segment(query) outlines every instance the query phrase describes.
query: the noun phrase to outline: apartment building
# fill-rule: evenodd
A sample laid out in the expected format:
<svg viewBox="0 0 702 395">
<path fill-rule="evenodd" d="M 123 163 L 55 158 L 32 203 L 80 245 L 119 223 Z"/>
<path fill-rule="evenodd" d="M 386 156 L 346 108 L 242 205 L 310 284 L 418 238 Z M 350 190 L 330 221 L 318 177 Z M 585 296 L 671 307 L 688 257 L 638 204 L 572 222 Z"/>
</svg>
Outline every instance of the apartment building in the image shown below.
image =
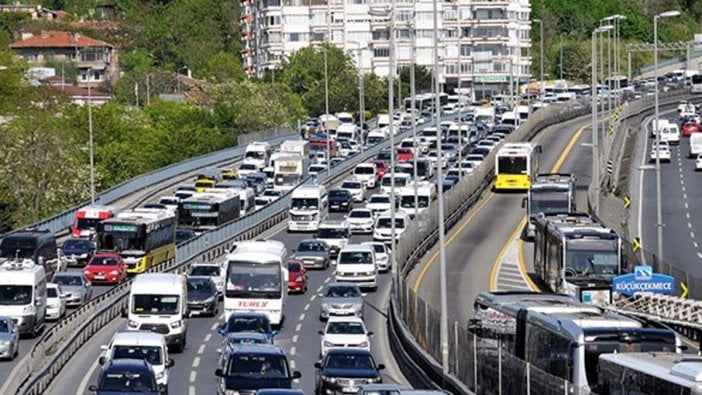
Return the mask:
<svg viewBox="0 0 702 395">
<path fill-rule="evenodd" d="M 349 52 L 363 71 L 385 76 L 389 73 L 390 47 L 390 18 L 369 15 L 371 9 L 390 9 L 391 3 L 385 0 L 283 0 L 241 0 L 241 16 L 244 65 L 249 76 L 258 76 L 275 67 L 283 58 L 304 47 L 328 41 Z M 439 34 L 439 81 L 447 92 L 457 87 L 459 78 L 463 87 L 474 88 L 477 98 L 509 91 L 509 81 L 526 83 L 530 77 L 531 56 L 530 23 L 530 0 L 440 0 L 437 7 Z M 412 64 L 413 54 L 417 64 L 433 68 L 434 59 L 434 3 L 430 0 L 395 0 L 394 7 L 396 68 Z"/>
</svg>

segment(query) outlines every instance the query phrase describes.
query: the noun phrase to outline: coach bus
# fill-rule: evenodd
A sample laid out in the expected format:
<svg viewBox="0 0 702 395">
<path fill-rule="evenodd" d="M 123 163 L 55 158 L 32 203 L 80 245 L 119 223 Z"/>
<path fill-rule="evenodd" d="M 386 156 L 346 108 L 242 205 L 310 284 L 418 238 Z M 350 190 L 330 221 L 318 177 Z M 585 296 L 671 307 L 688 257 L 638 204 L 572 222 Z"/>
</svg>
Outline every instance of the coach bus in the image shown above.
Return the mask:
<svg viewBox="0 0 702 395">
<path fill-rule="evenodd" d="M 533 143 L 527 142 L 521 143 L 510 143 L 506 144 L 498 150 L 495 160 L 495 190 L 527 190 L 530 188 L 532 181 L 538 172 L 541 147 Z"/>
<path fill-rule="evenodd" d="M 190 228 L 197 232 L 202 232 L 213 229 L 230 221 L 240 217 L 240 197 L 238 192 L 231 189 L 215 189 L 216 192 L 209 191 L 197 193 L 179 203 L 178 208 L 178 222 L 180 226 Z"/>
<path fill-rule="evenodd" d="M 128 274 L 145 273 L 148 269 L 175 257 L 175 237 L 176 219 L 173 211 L 165 209 L 156 209 L 138 208 L 118 213 L 115 217 L 100 223 L 98 227 L 98 249 L 103 250 L 118 252 L 126 262 Z"/>
</svg>

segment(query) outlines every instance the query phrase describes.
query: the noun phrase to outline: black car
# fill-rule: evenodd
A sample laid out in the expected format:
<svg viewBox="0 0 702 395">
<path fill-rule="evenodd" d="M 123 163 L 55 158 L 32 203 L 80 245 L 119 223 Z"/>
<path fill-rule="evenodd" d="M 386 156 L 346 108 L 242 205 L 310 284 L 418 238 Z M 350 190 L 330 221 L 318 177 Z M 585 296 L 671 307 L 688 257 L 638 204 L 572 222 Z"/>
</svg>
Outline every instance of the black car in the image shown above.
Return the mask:
<svg viewBox="0 0 702 395">
<path fill-rule="evenodd" d="M 182 243 L 196 236 L 196 234 L 192 229 L 182 228 L 176 228 L 176 232 L 175 241 L 177 245 Z"/>
<path fill-rule="evenodd" d="M 197 315 L 202 315 L 215 316 L 218 311 L 218 295 L 216 285 L 210 276 L 187 276 L 187 303 L 190 316 Z"/>
<path fill-rule="evenodd" d="M 376 160 L 383 161 L 389 163 L 391 159 L 392 151 L 393 150 L 387 149 L 382 149 L 376 156 Z"/>
<path fill-rule="evenodd" d="M 292 380 L 300 378 L 301 374 L 297 371 L 291 373 L 286 355 L 280 347 L 269 344 L 250 344 L 237 347 L 229 348 L 223 359 L 223 367 L 217 368 L 215 374 L 218 378 L 218 394 L 227 394 L 231 393 L 248 394 L 260 389 L 277 388 L 291 389 L 292 385 Z"/>
<path fill-rule="evenodd" d="M 273 338 L 280 331 L 273 330 L 269 319 L 265 314 L 252 312 L 235 312 L 228 317 L 227 322 L 220 327 L 218 331 L 221 335 L 226 336 L 232 333 L 260 333 L 266 335 L 272 344 Z"/>
<path fill-rule="evenodd" d="M 329 211 L 342 211 L 349 212 L 353 207 L 353 198 L 351 194 L 348 190 L 344 189 L 334 188 L 329 191 L 328 195 Z"/>
<path fill-rule="evenodd" d="M 91 240 L 83 238 L 72 238 L 65 241 L 62 246 L 62 250 L 66 257 L 68 266 L 75 266 L 82 267 L 86 266 L 94 254 L 97 248 L 95 242 Z"/>
<path fill-rule="evenodd" d="M 362 385 L 383 382 L 379 371 L 385 368 L 383 364 L 377 364 L 369 351 L 362 349 L 354 349 L 350 348 L 344 349 L 330 349 L 322 360 L 316 363 L 317 375 L 316 391 L 317 395 L 325 395 L 328 393 L 357 393 L 360 389 Z"/>
<path fill-rule="evenodd" d="M 109 395 L 131 393 L 136 393 L 148 395 L 154 395 L 166 393 L 166 387 L 162 385 L 157 385 L 154 372 L 151 366 L 146 360 L 128 359 L 117 359 L 115 360 L 110 360 L 108 364 L 104 366 L 100 375 L 97 385 L 90 385 L 89 390 L 99 395 Z"/>
</svg>

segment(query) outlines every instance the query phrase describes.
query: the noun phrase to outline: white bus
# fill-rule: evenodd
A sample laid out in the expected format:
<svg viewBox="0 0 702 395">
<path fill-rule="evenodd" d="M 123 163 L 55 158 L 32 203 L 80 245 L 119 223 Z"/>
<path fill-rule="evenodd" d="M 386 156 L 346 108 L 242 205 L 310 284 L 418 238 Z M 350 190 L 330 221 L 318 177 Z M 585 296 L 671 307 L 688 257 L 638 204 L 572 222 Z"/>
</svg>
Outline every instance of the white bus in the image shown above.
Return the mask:
<svg viewBox="0 0 702 395">
<path fill-rule="evenodd" d="M 224 299 L 225 323 L 230 315 L 236 312 L 255 312 L 265 314 L 273 325 L 280 325 L 283 320 L 283 314 L 288 292 L 288 272 L 286 264 L 287 250 L 282 242 L 270 240 L 258 240 L 235 243 L 227 256 L 227 267 Z"/>
<path fill-rule="evenodd" d="M 509 143 L 500 148 L 495 159 L 495 190 L 528 190 L 539 169 L 539 158 L 542 147 L 534 143 L 526 142 L 521 143 Z"/>
<path fill-rule="evenodd" d="M 597 393 L 602 395 L 617 394 L 668 394 L 691 395 L 702 395 L 702 358 L 693 354 L 687 355 L 668 352 L 638 352 L 636 353 L 621 353 L 603 354 L 599 356 L 599 369 Z"/>
<path fill-rule="evenodd" d="M 328 211 L 328 206 L 327 191 L 325 187 L 320 185 L 304 185 L 293 190 L 290 203 L 289 212 L 288 231 L 317 231 L 320 222 L 326 218 Z"/>
</svg>

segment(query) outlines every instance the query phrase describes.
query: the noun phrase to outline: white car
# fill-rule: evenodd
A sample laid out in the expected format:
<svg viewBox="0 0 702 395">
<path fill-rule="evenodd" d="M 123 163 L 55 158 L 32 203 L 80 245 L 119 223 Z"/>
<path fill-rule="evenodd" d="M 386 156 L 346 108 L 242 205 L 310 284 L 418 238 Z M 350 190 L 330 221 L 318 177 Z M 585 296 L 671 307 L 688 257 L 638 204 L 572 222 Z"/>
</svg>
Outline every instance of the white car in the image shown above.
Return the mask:
<svg viewBox="0 0 702 395">
<path fill-rule="evenodd" d="M 351 237 L 351 232 L 346 220 L 341 221 L 335 220 L 324 220 L 319 225 L 315 237 L 317 239 L 326 242 L 330 249 L 330 257 L 336 257 L 341 249 L 346 247 Z"/>
<path fill-rule="evenodd" d="M 376 241 L 381 241 L 387 243 L 391 243 L 392 237 L 392 220 L 390 214 L 386 213 L 378 217 L 374 226 L 373 239 Z M 395 214 L 395 240 L 399 240 L 403 232 L 409 225 L 410 218 L 406 213 L 399 212 Z"/>
<path fill-rule="evenodd" d="M 350 229 L 353 233 L 372 233 L 373 230 L 374 220 L 373 214 L 371 210 L 362 208 L 357 208 L 350 211 L 346 218 L 348 225 Z"/>
<path fill-rule="evenodd" d="M 375 194 L 371 195 L 366 204 L 366 208 L 372 211 L 374 217 L 376 217 L 387 212 L 391 211 L 391 198 L 389 195 L 381 194 Z"/>
<path fill-rule="evenodd" d="M 481 155 L 475 154 L 470 154 L 466 156 L 465 156 L 462 162 L 473 163 L 473 167 L 476 168 L 481 165 L 485 158 Z"/>
<path fill-rule="evenodd" d="M 352 197 L 354 202 L 362 202 L 365 198 L 364 193 L 365 195 L 365 189 L 364 182 L 360 180 L 354 179 L 350 179 L 352 180 L 347 180 L 342 183 L 340 187 L 342 189 L 348 190 Z"/>
<path fill-rule="evenodd" d="M 327 166 L 326 165 L 318 164 L 314 164 L 309 167 L 308 171 L 309 175 L 318 175 L 319 173 L 326 172 L 327 168 Z"/>
<path fill-rule="evenodd" d="M 469 174 L 473 172 L 475 170 L 476 166 L 475 161 L 464 160 L 463 161 L 457 164 L 456 164 L 455 168 L 463 169 L 463 170 Z"/>
<path fill-rule="evenodd" d="M 325 356 L 328 350 L 335 348 L 358 348 L 370 351 L 370 337 L 374 333 L 367 331 L 362 319 L 357 317 L 330 317 L 324 329 L 320 331 L 321 339 L 321 355 Z"/>
<path fill-rule="evenodd" d="M 390 269 L 390 256 L 391 252 L 384 243 L 380 242 L 372 242 L 362 242 L 361 245 L 366 245 L 371 246 L 374 248 L 376 263 L 379 272 L 388 272 Z"/>
<path fill-rule="evenodd" d="M 698 154 L 698 155 L 695 161 L 695 171 L 702 170 L 702 154 Z"/>
<path fill-rule="evenodd" d="M 158 203 L 163 205 L 165 206 L 170 210 L 174 212 L 177 212 L 178 207 L 180 200 L 181 199 L 177 196 L 164 196 L 159 199 Z"/>
<path fill-rule="evenodd" d="M 238 174 L 240 178 L 245 178 L 248 174 L 256 172 L 259 172 L 261 169 L 257 163 L 247 162 L 243 162 L 239 167 L 237 171 L 237 175 Z"/>
<path fill-rule="evenodd" d="M 372 189 L 376 187 L 378 174 L 377 167 L 374 163 L 362 163 L 358 164 L 354 170 L 354 178 L 363 182 L 365 187 L 369 189 Z"/>
<path fill-rule="evenodd" d="M 432 150 L 428 152 L 426 156 L 435 168 L 437 168 L 439 160 L 438 154 L 438 150 Z M 445 152 L 442 152 L 441 164 L 442 168 L 446 168 L 448 164 L 448 160 L 447 156 Z"/>
<path fill-rule="evenodd" d="M 482 147 L 489 148 L 491 151 L 497 144 L 497 142 L 487 139 L 482 139 L 476 143 L 476 147 Z"/>
<path fill-rule="evenodd" d="M 671 152 L 667 141 L 660 141 L 660 147 L 657 147 L 655 142 L 653 143 L 652 148 L 650 154 L 650 162 L 655 162 L 658 157 L 661 162 L 671 162 Z"/>
<path fill-rule="evenodd" d="M 261 196 L 261 197 L 269 199 L 270 201 L 274 201 L 281 197 L 283 194 L 282 190 L 270 189 L 271 188 L 264 190 L 264 191 Z"/>
<path fill-rule="evenodd" d="M 58 284 L 52 283 L 47 283 L 47 296 L 46 301 L 47 305 L 46 312 L 46 320 L 58 320 L 64 317 L 66 313 L 66 303 L 65 298 L 66 297 L 62 296 L 63 292 L 61 288 Z"/>
</svg>

